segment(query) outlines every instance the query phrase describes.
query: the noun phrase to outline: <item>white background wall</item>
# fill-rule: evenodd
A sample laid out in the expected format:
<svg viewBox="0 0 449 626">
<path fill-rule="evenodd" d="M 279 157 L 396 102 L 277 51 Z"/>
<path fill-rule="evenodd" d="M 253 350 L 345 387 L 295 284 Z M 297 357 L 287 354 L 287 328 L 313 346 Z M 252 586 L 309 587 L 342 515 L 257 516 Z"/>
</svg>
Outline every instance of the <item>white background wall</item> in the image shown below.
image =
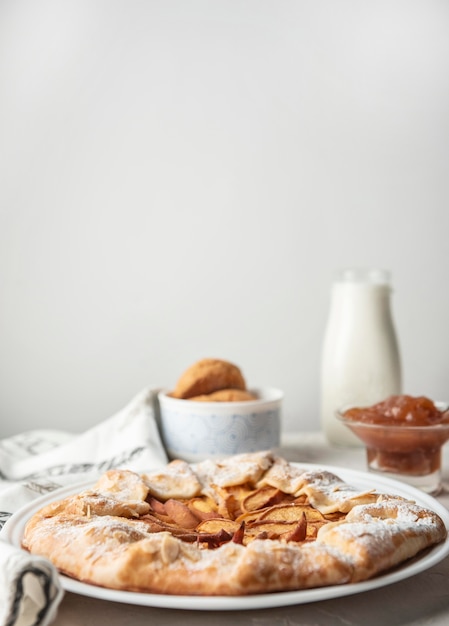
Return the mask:
<svg viewBox="0 0 449 626">
<path fill-rule="evenodd" d="M 284 430 L 318 429 L 320 354 L 333 271 L 343 266 L 380 266 L 392 270 L 395 289 L 392 305 L 403 358 L 405 391 L 449 399 L 449 2 L 442 0 L 91 0 L 1 0 L 0 13 L 0 437 L 42 426 L 80 431 L 112 415 L 146 384 L 171 386 L 186 367 L 203 356 L 226 357 L 240 364 L 250 385 L 276 385 L 285 391 Z"/>
</svg>

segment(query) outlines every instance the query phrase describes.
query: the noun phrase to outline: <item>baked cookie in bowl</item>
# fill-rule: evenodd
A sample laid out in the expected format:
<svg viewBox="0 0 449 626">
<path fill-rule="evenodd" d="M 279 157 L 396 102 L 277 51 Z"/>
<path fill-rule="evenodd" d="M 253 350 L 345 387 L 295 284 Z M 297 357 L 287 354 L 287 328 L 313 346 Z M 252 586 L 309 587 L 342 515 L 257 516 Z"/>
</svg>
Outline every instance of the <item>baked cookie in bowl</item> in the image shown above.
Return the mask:
<svg viewBox="0 0 449 626">
<path fill-rule="evenodd" d="M 282 391 L 274 388 L 247 388 L 245 380 L 239 368 L 233 364 L 220 359 L 202 359 L 187 369 L 180 378 L 174 390 L 163 390 L 159 392 L 160 421 L 161 435 L 170 458 L 176 458 L 191 462 L 249 452 L 277 449 L 280 443 L 281 421 Z"/>
</svg>

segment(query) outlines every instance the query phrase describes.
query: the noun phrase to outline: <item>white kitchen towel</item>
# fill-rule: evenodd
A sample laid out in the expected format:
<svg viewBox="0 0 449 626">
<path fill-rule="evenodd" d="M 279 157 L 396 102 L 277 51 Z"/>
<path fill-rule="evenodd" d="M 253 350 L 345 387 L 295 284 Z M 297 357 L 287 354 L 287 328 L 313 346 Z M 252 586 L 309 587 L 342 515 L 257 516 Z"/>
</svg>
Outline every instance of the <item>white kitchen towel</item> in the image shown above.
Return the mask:
<svg viewBox="0 0 449 626">
<path fill-rule="evenodd" d="M 50 624 L 56 616 L 58 606 L 63 596 L 63 592 L 56 569 L 52 565 L 48 560 L 28 554 L 0 539 L 0 588 L 0 624 L 7 626 L 25 626 Z"/>
<path fill-rule="evenodd" d="M 8 523 L 9 518 L 21 507 L 42 495 L 64 486 L 95 479 L 108 469 L 120 467 L 139 472 L 162 466 L 168 462 L 158 428 L 157 388 L 147 388 L 142 391 L 123 409 L 115 415 L 83 433 L 76 435 L 64 431 L 40 430 L 31 431 L 0 441 L 0 530 L 7 523 L 4 533 L 0 532 L 0 626 L 39 626 L 48 624 L 54 619 L 62 594 L 60 583 L 54 567 L 44 559 L 36 558 L 24 551 L 7 543 L 8 530 L 14 522 L 14 518 Z"/>
</svg>

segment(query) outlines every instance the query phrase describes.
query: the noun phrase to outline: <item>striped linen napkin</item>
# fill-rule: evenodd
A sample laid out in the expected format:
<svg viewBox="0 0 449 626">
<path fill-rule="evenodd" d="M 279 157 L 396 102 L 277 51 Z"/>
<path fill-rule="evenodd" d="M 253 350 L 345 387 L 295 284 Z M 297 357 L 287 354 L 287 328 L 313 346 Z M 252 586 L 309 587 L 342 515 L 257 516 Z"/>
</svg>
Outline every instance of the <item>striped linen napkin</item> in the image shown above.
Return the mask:
<svg viewBox="0 0 449 626">
<path fill-rule="evenodd" d="M 158 429 L 157 389 L 150 387 L 140 392 L 129 404 L 116 414 L 83 433 L 77 435 L 63 431 L 47 430 L 33 430 L 0 441 L 0 626 L 45 626 L 55 619 L 58 606 L 63 596 L 63 591 L 58 573 L 48 560 L 32 555 L 15 545 L 11 537 L 15 522 L 14 514 L 23 506 L 52 491 L 73 484 L 97 479 L 99 475 L 112 468 L 124 468 L 140 472 L 166 465 L 167 458 Z"/>
</svg>

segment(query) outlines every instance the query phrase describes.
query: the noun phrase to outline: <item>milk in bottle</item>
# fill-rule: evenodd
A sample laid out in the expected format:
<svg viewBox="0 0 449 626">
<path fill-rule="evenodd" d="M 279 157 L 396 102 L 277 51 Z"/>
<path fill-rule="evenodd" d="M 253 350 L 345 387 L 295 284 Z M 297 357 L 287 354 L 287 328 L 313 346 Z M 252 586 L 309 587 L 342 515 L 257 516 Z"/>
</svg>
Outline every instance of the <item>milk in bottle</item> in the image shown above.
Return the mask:
<svg viewBox="0 0 449 626">
<path fill-rule="evenodd" d="M 337 419 L 335 410 L 349 406 L 368 406 L 392 395 L 401 394 L 401 369 L 399 351 L 390 306 L 390 297 L 391 289 L 389 272 L 382 270 L 363 270 L 349 269 L 338 272 L 332 288 L 330 312 L 325 333 L 322 358 L 321 385 L 321 422 L 328 441 L 333 444 L 342 445 L 362 445 L 353 433 Z"/>
</svg>

